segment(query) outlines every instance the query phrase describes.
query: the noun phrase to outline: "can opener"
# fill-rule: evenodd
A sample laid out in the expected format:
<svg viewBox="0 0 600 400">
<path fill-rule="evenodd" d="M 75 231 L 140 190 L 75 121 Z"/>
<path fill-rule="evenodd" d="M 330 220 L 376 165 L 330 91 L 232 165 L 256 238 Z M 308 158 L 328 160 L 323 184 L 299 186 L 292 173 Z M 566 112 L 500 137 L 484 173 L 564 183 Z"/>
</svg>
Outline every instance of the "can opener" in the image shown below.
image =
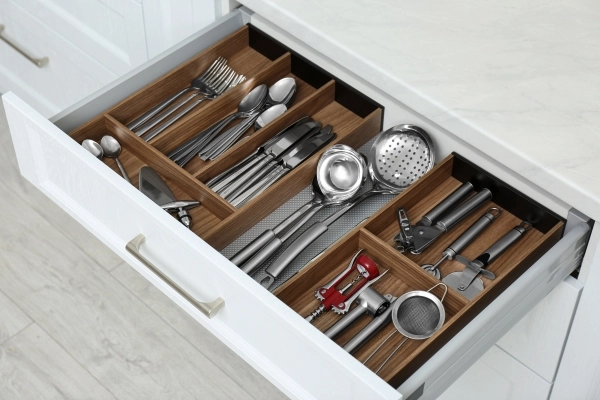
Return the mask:
<svg viewBox="0 0 600 400">
<path fill-rule="evenodd" d="M 404 208 L 398 209 L 398 216 L 400 227 L 400 232 L 395 238 L 396 244 L 396 249 L 402 252 L 409 251 L 414 254 L 420 254 L 423 250 L 437 239 L 441 235 L 447 231 L 486 202 L 492 198 L 492 194 L 490 190 L 485 188 L 467 200 L 460 204 L 463 200 L 473 192 L 474 188 L 470 182 L 466 182 L 447 197 L 439 204 L 431 210 L 414 225 L 411 224 L 408 214 Z"/>
</svg>

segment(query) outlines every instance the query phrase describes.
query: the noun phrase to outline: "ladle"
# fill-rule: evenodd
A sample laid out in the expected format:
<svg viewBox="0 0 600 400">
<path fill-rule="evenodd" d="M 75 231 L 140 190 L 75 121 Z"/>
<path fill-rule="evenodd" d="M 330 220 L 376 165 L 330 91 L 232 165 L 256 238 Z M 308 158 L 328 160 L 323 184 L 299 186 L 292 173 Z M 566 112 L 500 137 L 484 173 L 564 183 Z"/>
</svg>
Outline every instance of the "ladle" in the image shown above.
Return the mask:
<svg viewBox="0 0 600 400">
<path fill-rule="evenodd" d="M 334 145 L 321 156 L 317 168 L 317 173 L 313 179 L 312 186 L 313 198 L 273 229 L 264 232 L 247 246 L 231 258 L 232 262 L 240 267 L 243 263 L 242 270 L 247 273 L 251 273 L 280 248 L 285 241 L 294 234 L 320 210 L 331 205 L 338 205 L 355 195 L 366 179 L 366 164 L 360 154 L 350 147 L 345 145 Z M 319 182 L 320 177 L 328 176 L 327 168 L 331 165 L 330 160 L 333 156 L 347 163 L 353 163 L 357 168 L 349 168 L 357 173 L 354 176 L 354 183 L 344 190 L 323 190 L 323 185 Z"/>
<path fill-rule="evenodd" d="M 422 129 L 414 125 L 400 125 L 391 128 L 379 134 L 372 146 L 369 158 L 369 174 L 373 184 L 372 189 L 353 200 L 348 202 L 341 208 L 326 219 L 315 223 L 292 243 L 262 274 L 255 279 L 269 289 L 274 281 L 290 264 L 300 253 L 319 237 L 327 231 L 328 227 L 349 211 L 370 197 L 381 194 L 398 194 L 431 169 L 434 163 L 434 157 L 433 144 L 427 133 Z"/>
</svg>

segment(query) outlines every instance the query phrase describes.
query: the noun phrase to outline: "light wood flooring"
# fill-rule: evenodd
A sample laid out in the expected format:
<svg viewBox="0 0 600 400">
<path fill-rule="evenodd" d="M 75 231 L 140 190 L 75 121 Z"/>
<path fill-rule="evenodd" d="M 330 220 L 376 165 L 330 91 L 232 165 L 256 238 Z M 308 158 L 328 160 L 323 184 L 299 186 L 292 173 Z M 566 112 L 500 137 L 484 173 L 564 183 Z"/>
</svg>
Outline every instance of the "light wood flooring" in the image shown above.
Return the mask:
<svg viewBox="0 0 600 400">
<path fill-rule="evenodd" d="M 20 176 L 3 110 L 0 106 L 0 399 L 256 399 L 286 399 L 283 394 L 217 339 L 186 314 L 68 215 Z"/>
</svg>

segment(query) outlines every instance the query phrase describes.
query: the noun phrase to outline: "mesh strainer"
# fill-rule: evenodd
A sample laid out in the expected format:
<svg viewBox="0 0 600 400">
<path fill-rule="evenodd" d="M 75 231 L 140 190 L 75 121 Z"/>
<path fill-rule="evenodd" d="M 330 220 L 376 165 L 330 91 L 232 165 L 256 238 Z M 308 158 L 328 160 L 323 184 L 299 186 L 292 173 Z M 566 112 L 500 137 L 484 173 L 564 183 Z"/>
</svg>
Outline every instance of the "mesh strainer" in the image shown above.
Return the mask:
<svg viewBox="0 0 600 400">
<path fill-rule="evenodd" d="M 379 367 L 375 372 L 378 373 L 404 344 L 408 339 L 421 340 L 429 338 L 443 325 L 445 318 L 445 310 L 442 303 L 447 293 L 448 289 L 444 283 L 438 283 L 427 291 L 413 291 L 406 293 L 400 297 L 393 303 L 392 314 L 392 318 L 396 331 L 392 332 L 367 358 L 362 364 L 366 364 L 388 340 L 398 332 L 402 334 L 405 338 L 391 353 Z M 445 290 L 441 300 L 430 292 L 438 286 L 443 286 Z"/>
</svg>

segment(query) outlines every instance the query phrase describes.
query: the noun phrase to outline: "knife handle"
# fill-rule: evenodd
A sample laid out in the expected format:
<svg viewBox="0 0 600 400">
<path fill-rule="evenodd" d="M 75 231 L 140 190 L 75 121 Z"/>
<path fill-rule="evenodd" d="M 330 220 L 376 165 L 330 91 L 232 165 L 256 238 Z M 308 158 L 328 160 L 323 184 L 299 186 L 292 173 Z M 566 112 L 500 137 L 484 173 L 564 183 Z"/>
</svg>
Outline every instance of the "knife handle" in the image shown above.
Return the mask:
<svg viewBox="0 0 600 400">
<path fill-rule="evenodd" d="M 257 181 L 270 172 L 272 168 L 272 163 L 273 159 L 268 156 L 260 160 L 250 169 L 244 173 L 219 193 L 222 197 L 228 200 L 232 200 Z"/>
<path fill-rule="evenodd" d="M 435 224 L 435 222 L 449 210 L 453 208 L 457 205 L 474 190 L 473 186 L 470 182 L 466 182 L 453 192 L 435 207 L 429 211 L 426 215 L 422 217 L 421 221 L 422 225 L 426 226 L 430 226 Z"/>
<path fill-rule="evenodd" d="M 478 193 L 463 203 L 449 214 L 438 221 L 436 225 L 441 226 L 447 232 L 449 229 L 484 203 L 492 198 L 492 194 L 490 190 L 485 188 Z"/>
<path fill-rule="evenodd" d="M 513 244 L 523 237 L 525 232 L 530 229 L 532 225 L 529 222 L 523 221 L 520 225 L 512 229 L 501 238 L 489 247 L 486 251 L 476 258 L 476 260 L 481 262 L 485 268 L 490 263 L 497 258 Z"/>
<path fill-rule="evenodd" d="M 254 185 L 242 195 L 231 201 L 232 205 L 239 207 L 244 205 L 259 195 L 280 179 L 292 170 L 282 165 L 280 165 L 273 170 L 267 175 L 259 182 Z"/>
</svg>

